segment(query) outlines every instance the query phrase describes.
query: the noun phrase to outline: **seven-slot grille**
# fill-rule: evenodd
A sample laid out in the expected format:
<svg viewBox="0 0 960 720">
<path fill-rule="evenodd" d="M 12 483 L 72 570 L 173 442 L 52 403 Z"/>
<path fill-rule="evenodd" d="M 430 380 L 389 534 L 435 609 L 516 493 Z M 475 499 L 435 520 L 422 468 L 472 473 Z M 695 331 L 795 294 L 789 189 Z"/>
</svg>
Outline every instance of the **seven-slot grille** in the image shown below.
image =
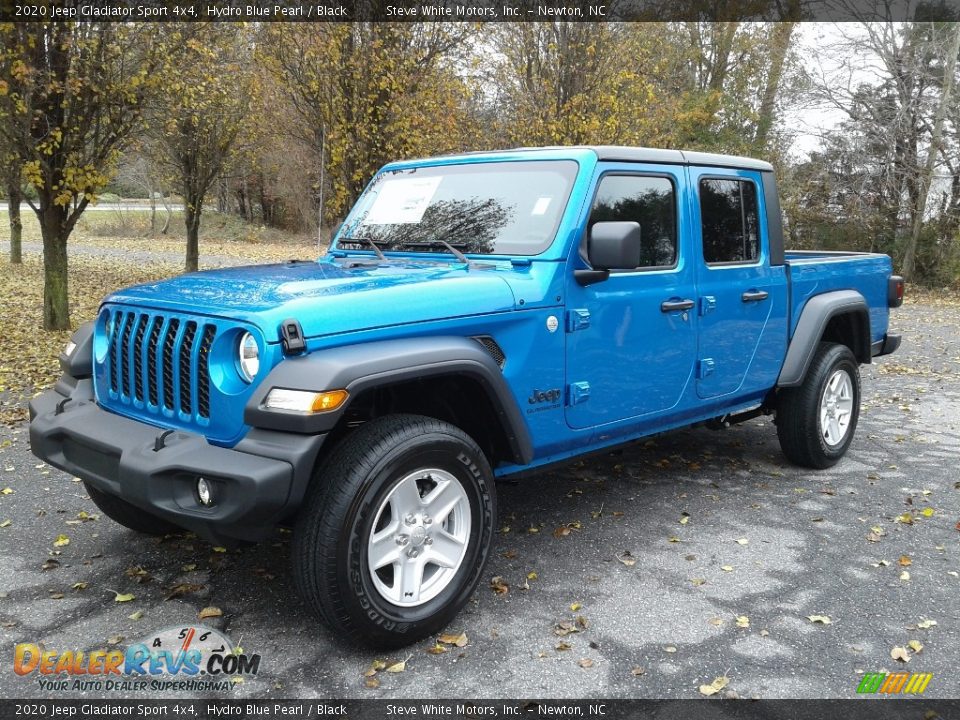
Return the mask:
<svg viewBox="0 0 960 720">
<path fill-rule="evenodd" d="M 118 310 L 113 312 L 108 347 L 106 372 L 111 393 L 123 402 L 141 405 L 149 411 L 159 414 L 163 411 L 209 421 L 210 407 L 209 355 L 216 333 L 216 326 L 199 321 L 151 313 Z"/>
</svg>

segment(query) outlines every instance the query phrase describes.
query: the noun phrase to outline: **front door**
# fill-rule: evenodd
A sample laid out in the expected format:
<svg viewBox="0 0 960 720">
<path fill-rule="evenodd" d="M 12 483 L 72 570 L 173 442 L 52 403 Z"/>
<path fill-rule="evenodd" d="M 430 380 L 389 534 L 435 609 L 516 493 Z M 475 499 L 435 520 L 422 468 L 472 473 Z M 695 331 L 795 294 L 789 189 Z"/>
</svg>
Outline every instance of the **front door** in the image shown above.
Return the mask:
<svg viewBox="0 0 960 720">
<path fill-rule="evenodd" d="M 680 240 L 686 230 L 688 206 L 682 167 L 644 165 L 641 173 L 629 164 L 603 165 L 594 186 L 592 206 L 582 225 L 582 238 L 593 223 L 600 221 L 634 221 L 640 224 L 643 250 L 640 265 L 636 269 L 612 271 L 608 279 L 582 288 L 569 274 L 567 298 L 567 378 L 566 417 L 569 427 L 580 429 L 666 412 L 678 405 L 693 375 L 697 349 L 694 272 Z M 581 247 L 581 257 L 585 257 L 585 244 Z"/>
</svg>

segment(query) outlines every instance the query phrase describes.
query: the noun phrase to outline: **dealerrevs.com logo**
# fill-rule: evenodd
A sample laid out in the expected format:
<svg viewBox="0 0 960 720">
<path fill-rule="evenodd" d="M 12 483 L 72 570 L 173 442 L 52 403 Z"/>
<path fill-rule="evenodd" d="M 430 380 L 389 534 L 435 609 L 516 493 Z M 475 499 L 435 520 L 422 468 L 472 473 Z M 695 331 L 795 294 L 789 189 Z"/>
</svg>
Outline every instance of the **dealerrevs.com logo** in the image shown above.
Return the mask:
<svg viewBox="0 0 960 720">
<path fill-rule="evenodd" d="M 96 650 L 90 651 L 49 649 L 38 643 L 20 643 L 14 647 L 14 673 L 26 677 L 35 676 L 40 687 L 47 691 L 101 691 L 126 693 L 139 690 L 160 691 L 227 691 L 246 675 L 255 675 L 259 672 L 260 654 L 248 655 L 219 631 L 200 625 L 183 627 L 171 627 L 150 635 L 122 650 Z"/>
</svg>

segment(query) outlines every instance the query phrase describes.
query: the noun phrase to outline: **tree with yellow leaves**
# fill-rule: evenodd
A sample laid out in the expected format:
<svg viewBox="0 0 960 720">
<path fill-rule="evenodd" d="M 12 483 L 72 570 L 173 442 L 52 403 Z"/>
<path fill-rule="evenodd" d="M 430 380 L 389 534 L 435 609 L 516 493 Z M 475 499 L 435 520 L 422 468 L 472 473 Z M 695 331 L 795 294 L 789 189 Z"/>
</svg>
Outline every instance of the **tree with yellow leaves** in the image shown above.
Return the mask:
<svg viewBox="0 0 960 720">
<path fill-rule="evenodd" d="M 0 46 L 5 59 L 0 65 L 0 92 L 5 96 L 0 106 L 0 132 L 6 145 L 23 161 L 23 176 L 36 191 L 37 201 L 27 200 L 39 219 L 43 242 L 44 274 L 43 328 L 60 331 L 69 327 L 67 240 L 81 215 L 110 178 L 117 156 L 138 128 L 144 101 L 154 87 L 154 70 L 166 56 L 162 46 L 163 29 L 151 23 L 139 24 L 33 22 L 0 24 Z"/>
<path fill-rule="evenodd" d="M 269 24 L 259 45 L 259 60 L 285 94 L 297 121 L 292 132 L 313 151 L 318 163 L 324 163 L 331 191 L 325 201 L 327 217 L 338 218 L 346 211 L 378 168 L 388 161 L 424 154 L 434 154 L 459 150 L 477 134 L 475 118 L 470 112 L 471 95 L 468 86 L 457 70 L 461 50 L 477 28 L 466 23 L 365 23 Z"/>
<path fill-rule="evenodd" d="M 177 35 L 181 42 L 181 53 L 176 61 L 169 64 L 164 73 L 163 91 L 151 116 L 150 129 L 159 162 L 164 163 L 173 186 L 179 189 L 183 197 L 187 239 L 185 263 L 186 272 L 197 271 L 199 262 L 199 232 L 204 200 L 236 149 L 236 142 L 246 118 L 252 95 L 256 90 L 251 69 L 251 30 L 241 23 L 202 23 L 179 27 Z"/>
</svg>

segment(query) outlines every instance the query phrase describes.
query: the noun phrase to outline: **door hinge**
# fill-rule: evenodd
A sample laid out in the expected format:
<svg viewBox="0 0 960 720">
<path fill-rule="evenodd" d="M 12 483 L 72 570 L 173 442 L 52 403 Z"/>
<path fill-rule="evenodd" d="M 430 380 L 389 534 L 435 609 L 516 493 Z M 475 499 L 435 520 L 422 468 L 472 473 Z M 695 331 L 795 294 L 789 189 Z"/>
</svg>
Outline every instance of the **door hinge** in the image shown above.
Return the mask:
<svg viewBox="0 0 960 720">
<path fill-rule="evenodd" d="M 584 308 L 582 309 L 572 309 L 567 312 L 567 332 L 574 332 L 588 328 L 590 325 L 590 311 Z"/>
<path fill-rule="evenodd" d="M 698 379 L 703 379 L 713 374 L 715 367 L 715 361 L 711 358 L 702 358 L 698 364 L 698 374 L 697 372 Z"/>
<path fill-rule="evenodd" d="M 699 316 L 705 316 L 716 309 L 716 297 L 708 295 L 700 298 Z"/>
<path fill-rule="evenodd" d="M 568 387 L 568 404 L 572 406 L 586 402 L 590 396 L 590 384 L 586 381 L 571 383 Z"/>
</svg>

